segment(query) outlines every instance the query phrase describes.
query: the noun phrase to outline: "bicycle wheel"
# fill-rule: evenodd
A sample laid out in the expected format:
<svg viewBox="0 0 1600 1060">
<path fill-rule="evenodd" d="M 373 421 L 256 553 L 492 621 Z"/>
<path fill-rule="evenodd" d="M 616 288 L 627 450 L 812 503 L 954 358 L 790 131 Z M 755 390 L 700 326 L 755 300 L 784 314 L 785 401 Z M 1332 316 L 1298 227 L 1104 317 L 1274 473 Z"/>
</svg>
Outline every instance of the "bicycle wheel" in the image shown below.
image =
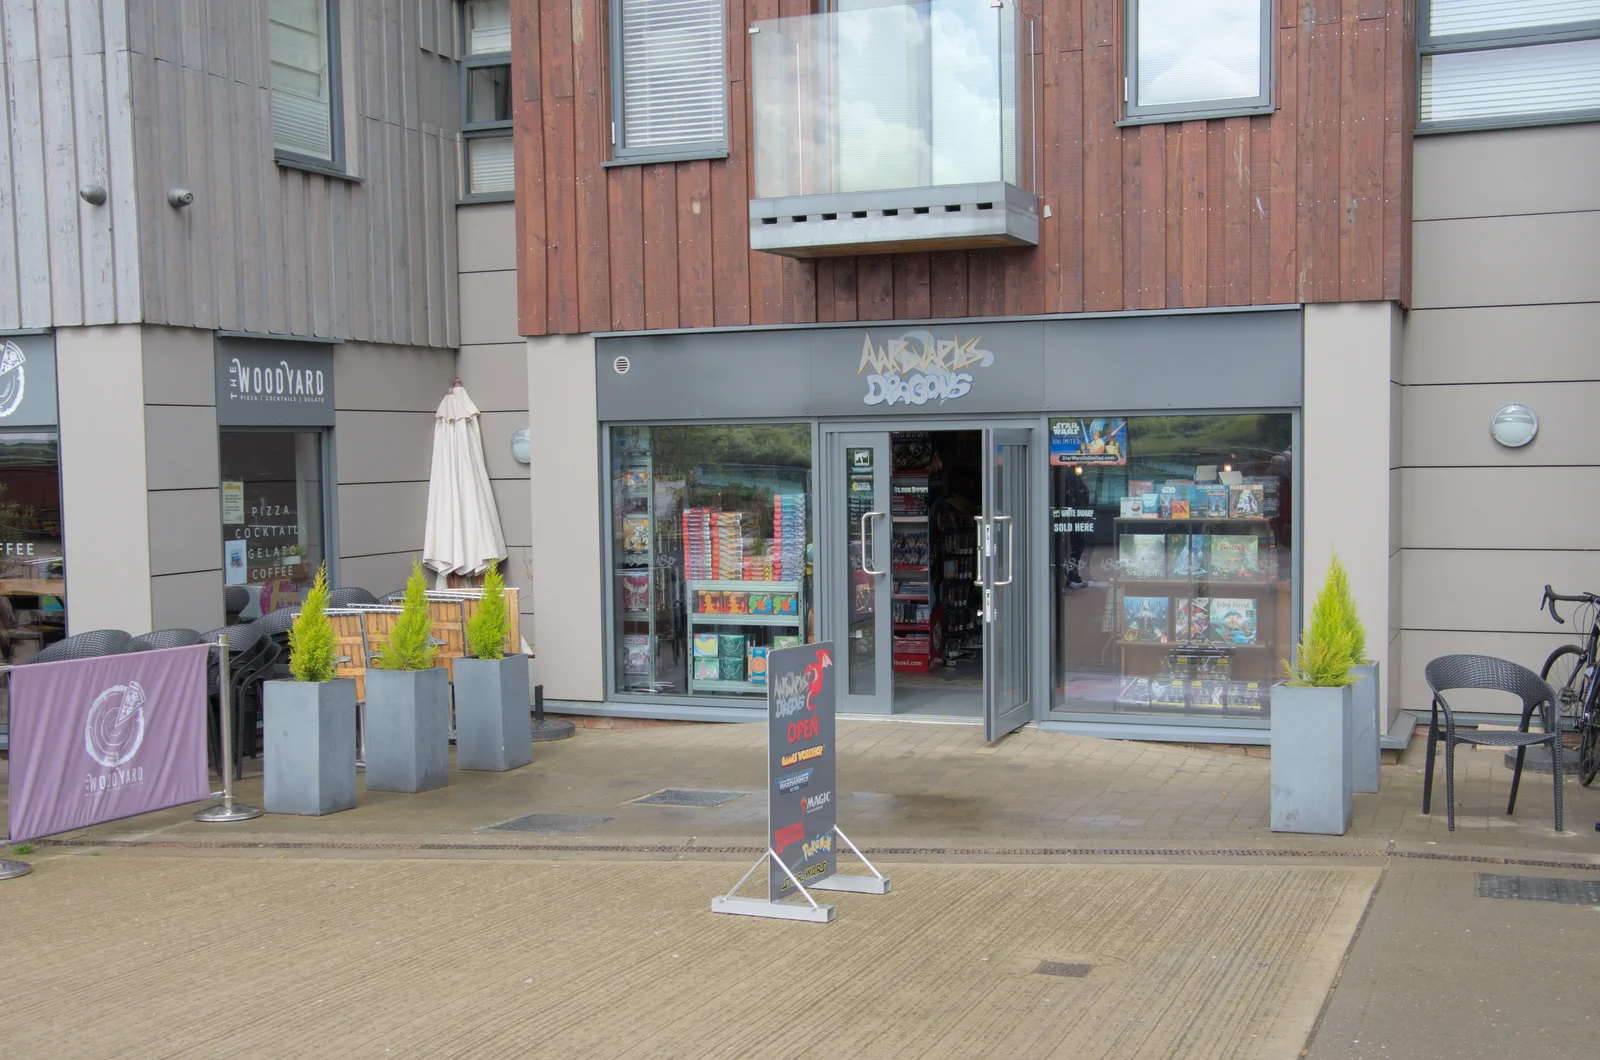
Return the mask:
<svg viewBox="0 0 1600 1060">
<path fill-rule="evenodd" d="M 1587 692 L 1588 670 L 1583 649 L 1573 645 L 1564 645 L 1552 652 L 1541 669 L 1540 676 L 1556 690 L 1561 717 L 1570 724 L 1576 724 L 1581 717 Z"/>
</svg>

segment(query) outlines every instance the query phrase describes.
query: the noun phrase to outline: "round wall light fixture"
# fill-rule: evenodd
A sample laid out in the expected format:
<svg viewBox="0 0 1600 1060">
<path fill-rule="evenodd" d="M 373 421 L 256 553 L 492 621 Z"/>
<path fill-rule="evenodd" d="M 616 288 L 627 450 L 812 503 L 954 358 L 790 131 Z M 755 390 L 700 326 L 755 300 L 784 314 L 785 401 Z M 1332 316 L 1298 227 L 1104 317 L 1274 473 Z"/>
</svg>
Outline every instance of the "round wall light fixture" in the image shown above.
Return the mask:
<svg viewBox="0 0 1600 1060">
<path fill-rule="evenodd" d="M 1497 443 L 1510 448 L 1523 447 L 1534 439 L 1538 431 L 1538 418 L 1531 409 L 1519 403 L 1510 403 L 1498 408 L 1491 422 L 1491 435 Z"/>
<path fill-rule="evenodd" d="M 527 465 L 531 464 L 530 433 L 528 428 L 520 428 L 511 435 L 510 448 L 513 459 L 520 464 Z"/>
</svg>

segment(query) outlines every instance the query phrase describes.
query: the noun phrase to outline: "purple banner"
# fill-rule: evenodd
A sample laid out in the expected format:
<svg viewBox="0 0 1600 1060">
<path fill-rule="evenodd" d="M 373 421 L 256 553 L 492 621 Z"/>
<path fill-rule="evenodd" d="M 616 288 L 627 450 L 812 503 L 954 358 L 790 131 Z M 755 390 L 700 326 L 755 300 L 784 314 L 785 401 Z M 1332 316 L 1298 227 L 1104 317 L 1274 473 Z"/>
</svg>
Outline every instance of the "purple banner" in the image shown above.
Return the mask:
<svg viewBox="0 0 1600 1060">
<path fill-rule="evenodd" d="M 206 752 L 208 645 L 22 666 L 11 671 L 9 833 L 12 841 L 22 841 L 208 798 L 210 793 Z"/>
</svg>

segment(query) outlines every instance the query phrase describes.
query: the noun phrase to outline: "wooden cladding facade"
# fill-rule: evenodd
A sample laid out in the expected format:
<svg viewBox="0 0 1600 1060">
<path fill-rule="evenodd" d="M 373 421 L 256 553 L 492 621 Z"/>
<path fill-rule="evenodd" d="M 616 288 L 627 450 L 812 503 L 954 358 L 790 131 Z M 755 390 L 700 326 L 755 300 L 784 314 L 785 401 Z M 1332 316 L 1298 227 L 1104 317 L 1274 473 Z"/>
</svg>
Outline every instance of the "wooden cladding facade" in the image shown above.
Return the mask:
<svg viewBox="0 0 1600 1060">
<path fill-rule="evenodd" d="M 1371 300 L 1409 301 L 1411 135 L 1415 96 L 1413 4 L 1405 0 L 1275 0 L 1275 111 L 1269 115 L 1119 127 L 1123 79 L 1123 4 L 1118 0 L 1020 0 L 1022 15 L 1035 21 L 1040 203 L 1050 208 L 1036 248 L 871 255 L 802 261 L 749 251 L 748 218 L 751 161 L 748 24 L 811 12 L 808 0 L 727 0 L 730 151 L 726 159 L 607 167 L 610 116 L 605 0 L 513 0 L 519 320 L 523 335 L 838 321 L 990 316 Z"/>
</svg>

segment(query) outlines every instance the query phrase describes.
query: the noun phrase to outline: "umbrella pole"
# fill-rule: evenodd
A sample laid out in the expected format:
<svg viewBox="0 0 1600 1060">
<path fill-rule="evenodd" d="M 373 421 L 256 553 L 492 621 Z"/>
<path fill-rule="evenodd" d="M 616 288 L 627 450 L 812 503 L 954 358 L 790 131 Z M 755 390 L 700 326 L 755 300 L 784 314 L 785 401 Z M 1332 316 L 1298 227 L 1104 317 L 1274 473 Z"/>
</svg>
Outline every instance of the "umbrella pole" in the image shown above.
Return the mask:
<svg viewBox="0 0 1600 1060">
<path fill-rule="evenodd" d="M 534 686 L 533 694 L 534 698 L 533 709 L 532 736 L 533 742 L 546 742 L 568 738 L 575 734 L 575 724 L 570 720 L 549 718 L 545 717 L 543 687 L 541 683 Z"/>
</svg>

